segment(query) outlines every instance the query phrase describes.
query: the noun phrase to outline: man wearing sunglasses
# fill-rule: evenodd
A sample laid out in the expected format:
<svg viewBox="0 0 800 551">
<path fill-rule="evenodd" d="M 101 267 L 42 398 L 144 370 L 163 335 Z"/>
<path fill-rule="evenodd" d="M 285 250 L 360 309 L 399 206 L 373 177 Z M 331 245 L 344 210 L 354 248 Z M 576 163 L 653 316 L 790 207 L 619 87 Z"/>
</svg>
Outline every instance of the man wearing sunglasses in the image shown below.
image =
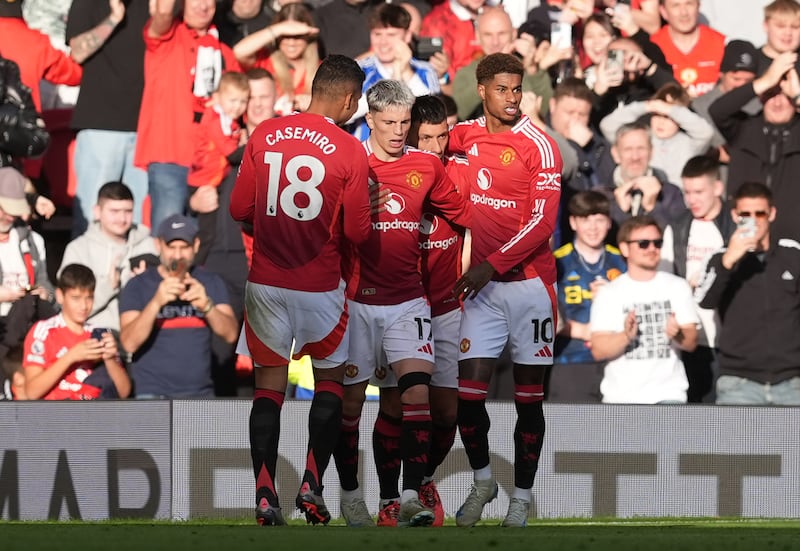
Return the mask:
<svg viewBox="0 0 800 551">
<path fill-rule="evenodd" d="M 739 227 L 730 238 L 728 246 L 709 259 L 704 278 L 697 289 L 695 297 L 703 308 L 717 308 L 721 318 L 719 338 L 719 360 L 720 376 L 716 385 L 717 404 L 758 405 L 800 405 L 800 341 L 796 338 L 800 331 L 800 243 L 792 239 L 780 238 L 771 227 L 777 218 L 771 190 L 762 183 L 744 183 L 736 191 L 731 215 Z"/>
<path fill-rule="evenodd" d="M 592 354 L 597 361 L 608 360 L 600 388 L 605 403 L 686 403 L 688 382 L 679 351 L 693 351 L 697 343 L 697 325 L 699 321 L 689 285 L 683 278 L 658 270 L 663 242 L 661 229 L 654 218 L 647 216 L 637 216 L 624 221 L 617 235 L 620 251 L 628 263 L 628 271 L 607 284 L 594 298 L 590 317 Z"/>
</svg>

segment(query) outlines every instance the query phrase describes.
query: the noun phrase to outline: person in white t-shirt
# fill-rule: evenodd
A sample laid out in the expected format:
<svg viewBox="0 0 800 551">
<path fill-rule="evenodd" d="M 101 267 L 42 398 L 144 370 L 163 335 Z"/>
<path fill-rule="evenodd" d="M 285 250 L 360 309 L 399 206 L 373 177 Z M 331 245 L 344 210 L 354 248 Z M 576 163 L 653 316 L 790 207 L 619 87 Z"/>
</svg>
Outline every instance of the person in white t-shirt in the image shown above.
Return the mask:
<svg viewBox="0 0 800 551">
<path fill-rule="evenodd" d="M 688 160 L 682 171 L 682 177 L 685 201 L 689 210 L 673 220 L 664 232 L 664 245 L 661 252 L 660 269 L 684 278 L 694 290 L 703 276 L 708 259 L 725 245 L 736 228 L 736 224 L 723 206 L 722 197 L 725 188 L 720 178 L 720 162 L 708 156 L 699 156 Z M 713 403 L 715 399 L 714 390 L 717 373 L 716 350 L 719 319 L 713 310 L 697 307 L 701 323 L 698 332 L 698 346 L 694 351 L 681 353 L 689 384 L 688 401 Z"/>
<path fill-rule="evenodd" d="M 690 286 L 684 279 L 658 270 L 663 242 L 661 229 L 653 218 L 645 216 L 631 217 L 623 223 L 618 233 L 619 249 L 628 262 L 628 271 L 605 286 L 594 298 L 590 316 L 592 353 L 597 361 L 608 360 L 600 388 L 604 403 L 686 403 L 688 383 L 679 351 L 693 351 L 697 344 L 697 326 L 699 322 Z"/>
</svg>

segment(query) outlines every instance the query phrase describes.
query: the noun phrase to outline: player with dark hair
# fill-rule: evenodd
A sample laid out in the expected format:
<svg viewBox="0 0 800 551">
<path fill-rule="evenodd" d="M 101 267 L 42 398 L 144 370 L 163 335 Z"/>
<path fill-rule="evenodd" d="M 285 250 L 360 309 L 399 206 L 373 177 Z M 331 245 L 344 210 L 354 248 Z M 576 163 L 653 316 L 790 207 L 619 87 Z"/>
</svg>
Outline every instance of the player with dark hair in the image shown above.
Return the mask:
<svg viewBox="0 0 800 551">
<path fill-rule="evenodd" d="M 384 403 L 384 415 L 376 425 L 376 435 L 397 438 L 401 452 L 403 474 L 402 491 L 398 496 L 396 474 L 383 472 L 380 480 L 382 513 L 379 524 L 402 526 L 430 526 L 434 520 L 434 512 L 421 503 L 419 495 L 428 464 L 432 433 L 429 387 L 434 367 L 431 312 L 419 268 L 421 258 L 420 237 L 425 202 L 455 224 L 467 226 L 470 219 L 465 202 L 436 156 L 407 147 L 405 143 L 410 126 L 414 95 L 400 81 L 382 80 L 368 90 L 370 138 L 363 144 L 368 153 L 371 180 L 391 190 L 386 208 L 373 223 L 370 238 L 349 256 L 348 308 L 351 314 L 350 356 L 345 388 L 341 438 L 334 454 L 342 488 L 342 513 L 349 526 L 367 526 L 373 524 L 358 484 L 358 428 L 367 384 L 371 378 L 380 387 L 397 387 L 400 406 L 389 420 Z M 376 462 L 383 461 L 379 452 Z"/>
<path fill-rule="evenodd" d="M 234 219 L 251 224 L 254 229 L 254 253 L 245 293 L 245 337 L 255 365 L 255 393 L 250 419 L 250 442 L 256 485 L 256 520 L 263 525 L 285 525 L 274 484 L 282 408 L 293 341 L 295 359 L 310 354 L 314 366 L 315 392 L 309 415 L 309 438 L 307 462 L 296 503 L 310 523 L 327 523 L 331 518 L 322 496 L 322 478 L 339 435 L 345 362 L 348 357 L 348 313 L 345 304 L 345 286 L 340 269 L 342 240 L 359 243 L 368 237 L 370 220 L 367 159 L 362 147 L 354 138 L 336 126 L 351 118 L 360 97 L 364 74 L 355 62 L 343 56 L 329 56 L 320 66 L 313 81 L 311 102 L 307 112 L 264 121 L 254 132 L 246 148 L 237 182 L 231 197 L 230 210 Z"/>
<path fill-rule="evenodd" d="M 515 454 L 515 484 L 503 526 L 525 526 L 530 508 L 531 493 L 545 430 L 542 405 L 544 376 L 548 367 L 552 365 L 552 349 L 556 323 L 556 266 L 548 244 L 555 228 L 561 189 L 562 159 L 556 144 L 520 111 L 524 66 L 515 56 L 506 54 L 492 54 L 481 60 L 476 69 L 477 85 L 485 113 L 482 118 L 455 125 L 450 136 L 450 150 L 467 155 L 473 217 L 470 268 L 455 284 L 454 295 L 465 298 L 460 333 L 458 426 L 474 476 L 474 487 L 455 517 L 458 526 L 473 526 L 480 518 L 485 504 L 495 498 L 499 489 L 490 469 L 488 434 L 490 422 L 485 403 L 491 378 L 503 348 L 509 343 L 515 384 L 514 399 L 518 417 L 514 432 Z"/>
</svg>

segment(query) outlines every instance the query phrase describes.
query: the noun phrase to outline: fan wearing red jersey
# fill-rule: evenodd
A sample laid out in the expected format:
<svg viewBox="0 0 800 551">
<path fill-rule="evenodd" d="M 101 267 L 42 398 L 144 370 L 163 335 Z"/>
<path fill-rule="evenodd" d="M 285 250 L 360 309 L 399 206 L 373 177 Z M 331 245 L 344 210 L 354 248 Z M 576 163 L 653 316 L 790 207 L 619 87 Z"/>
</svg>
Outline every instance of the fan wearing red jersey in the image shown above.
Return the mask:
<svg viewBox="0 0 800 551">
<path fill-rule="evenodd" d="M 257 127 L 247 145 L 230 203 L 232 218 L 253 225 L 254 245 L 252 264 L 245 290 L 245 337 L 255 365 L 255 394 L 250 419 L 251 452 L 256 482 L 256 520 L 263 525 L 284 524 L 274 483 L 278 449 L 280 419 L 293 341 L 295 359 L 310 354 L 314 367 L 315 391 L 309 415 L 309 440 L 306 466 L 296 504 L 310 523 L 326 523 L 331 519 L 322 497 L 322 480 L 341 426 L 342 384 L 348 352 L 348 318 L 339 252 L 345 239 L 357 244 L 368 237 L 370 229 L 370 205 L 366 156 L 360 143 L 336 125 L 346 122 L 356 110 L 365 74 L 354 61 L 343 56 L 330 56 L 320 65 L 312 85 L 312 100 L 307 112 L 265 121 Z"/>
<path fill-rule="evenodd" d="M 431 436 L 431 417 L 428 392 L 432 374 L 435 344 L 431 338 L 431 310 L 426 298 L 419 267 L 421 256 L 419 242 L 424 206 L 427 202 L 447 219 L 461 226 L 468 226 L 470 221 L 465 198 L 459 194 L 438 157 L 406 146 L 414 97 L 406 85 L 394 80 L 382 80 L 367 91 L 369 110 L 366 118 L 372 134 L 363 144 L 368 153 L 371 180 L 390 192 L 384 211 L 373 222 L 369 239 L 349 252 L 346 261 L 348 280 L 347 296 L 350 315 L 350 353 L 345 381 L 342 432 L 334 455 L 342 489 L 342 513 L 350 527 L 373 524 L 358 484 L 358 428 L 366 387 L 371 378 L 376 385 L 397 384 L 401 402 L 399 427 L 395 427 L 401 452 L 403 474 L 402 491 L 398 496 L 396 478 L 393 488 L 381 486 L 381 497 L 393 506 L 398 526 L 430 526 L 435 514 L 420 503 L 419 490 L 427 467 Z"/>
<path fill-rule="evenodd" d="M 92 271 L 84 265 L 70 264 L 63 269 L 60 275 L 55 296 L 62 309 L 58 315 L 38 322 L 31 328 L 25 339 L 23 363 L 25 379 L 25 392 L 28 399 L 63 400 L 87 400 L 109 397 L 127 398 L 131 391 L 131 381 L 119 358 L 116 341 L 108 329 L 100 329 L 97 335 L 87 321 L 92 311 L 96 279 Z"/>
<path fill-rule="evenodd" d="M 474 487 L 455 517 L 458 526 L 472 526 L 480 519 L 484 505 L 496 497 L 498 489 L 490 468 L 488 436 L 490 422 L 485 403 L 489 384 L 502 349 L 509 344 L 513 366 L 517 420 L 514 432 L 515 458 L 515 484 L 503 526 L 525 526 L 530 508 L 531 493 L 546 425 L 542 408 L 544 375 L 551 364 L 556 315 L 556 267 L 549 243 L 555 227 L 561 188 L 562 159 L 555 143 L 519 110 L 523 64 L 509 54 L 491 54 L 477 65 L 476 75 L 485 117 L 455 125 L 450 136 L 450 150 L 468 155 L 467 177 L 473 213 L 470 269 L 455 283 L 454 294 L 465 299 L 460 332 L 458 426 L 474 476 Z"/>
</svg>

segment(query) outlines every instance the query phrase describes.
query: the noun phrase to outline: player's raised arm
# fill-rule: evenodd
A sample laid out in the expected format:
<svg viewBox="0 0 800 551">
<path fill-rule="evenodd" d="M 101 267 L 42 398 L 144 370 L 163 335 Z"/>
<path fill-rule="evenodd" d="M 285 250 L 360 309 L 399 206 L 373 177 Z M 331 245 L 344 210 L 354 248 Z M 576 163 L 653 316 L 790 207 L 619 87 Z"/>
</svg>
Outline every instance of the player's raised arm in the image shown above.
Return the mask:
<svg viewBox="0 0 800 551">
<path fill-rule="evenodd" d="M 456 185 L 447 174 L 442 164 L 438 161 L 434 163 L 436 167 L 436 181 L 432 187 L 429 196 L 429 201 L 432 207 L 440 213 L 445 218 L 451 222 L 466 228 L 470 227 L 471 223 L 471 210 L 466 195 L 459 193 Z"/>
</svg>

